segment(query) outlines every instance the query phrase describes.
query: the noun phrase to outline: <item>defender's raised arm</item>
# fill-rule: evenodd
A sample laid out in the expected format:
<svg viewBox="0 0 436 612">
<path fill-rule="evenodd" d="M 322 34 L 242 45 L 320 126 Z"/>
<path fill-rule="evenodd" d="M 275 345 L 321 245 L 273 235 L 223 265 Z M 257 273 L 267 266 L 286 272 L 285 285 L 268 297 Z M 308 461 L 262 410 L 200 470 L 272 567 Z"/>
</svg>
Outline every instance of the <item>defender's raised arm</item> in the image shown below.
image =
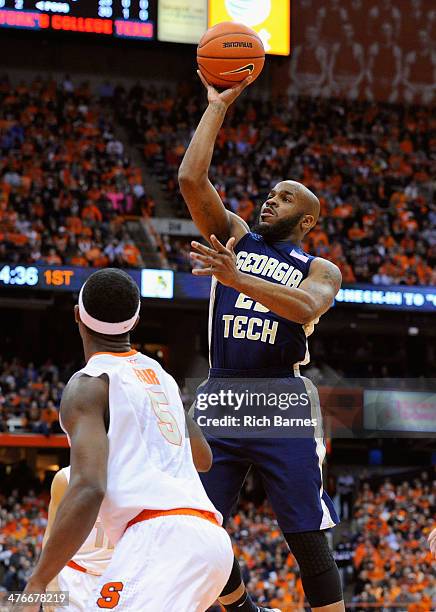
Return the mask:
<svg viewBox="0 0 436 612">
<path fill-rule="evenodd" d="M 213 86 L 209 85 L 198 70 L 199 76 L 207 90 L 209 104 L 203 115 L 182 161 L 178 175 L 180 189 L 194 222 L 205 239 L 209 240 L 209 236 L 213 233 L 222 240 L 226 240 L 233 235 L 237 240 L 249 230 L 243 220 L 226 210 L 216 190 L 208 178 L 209 167 L 211 162 L 215 141 L 224 119 L 227 109 L 251 81 L 249 77 L 236 86 L 219 93 Z"/>
</svg>

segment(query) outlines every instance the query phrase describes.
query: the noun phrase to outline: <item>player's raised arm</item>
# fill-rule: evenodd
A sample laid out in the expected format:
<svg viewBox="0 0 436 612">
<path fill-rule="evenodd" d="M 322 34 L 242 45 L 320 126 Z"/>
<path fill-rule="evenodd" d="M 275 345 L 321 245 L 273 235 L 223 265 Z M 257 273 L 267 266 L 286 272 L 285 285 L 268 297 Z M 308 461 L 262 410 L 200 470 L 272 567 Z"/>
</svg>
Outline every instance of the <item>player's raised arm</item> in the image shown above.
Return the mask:
<svg viewBox="0 0 436 612">
<path fill-rule="evenodd" d="M 193 220 L 204 238 L 208 240 L 211 233 L 215 234 L 224 241 L 233 236 L 238 240 L 248 231 L 248 227 L 243 220 L 226 210 L 216 190 L 208 178 L 208 174 L 216 138 L 223 122 L 227 109 L 251 81 L 249 77 L 236 86 L 219 93 L 213 86 L 209 85 L 198 70 L 199 76 L 207 90 L 208 98 L 208 106 L 201 119 L 183 159 L 178 174 L 180 188 Z"/>
<path fill-rule="evenodd" d="M 62 423 L 68 433 L 71 443 L 71 476 L 69 485 L 57 510 L 55 519 L 37 565 L 26 587 L 28 593 L 44 592 L 47 585 L 60 571 L 79 549 L 93 528 L 106 490 L 106 483 L 108 448 L 108 441 L 105 424 L 105 416 L 108 409 L 108 382 L 102 378 L 81 376 L 67 385 L 62 399 L 61 410 Z"/>
</svg>

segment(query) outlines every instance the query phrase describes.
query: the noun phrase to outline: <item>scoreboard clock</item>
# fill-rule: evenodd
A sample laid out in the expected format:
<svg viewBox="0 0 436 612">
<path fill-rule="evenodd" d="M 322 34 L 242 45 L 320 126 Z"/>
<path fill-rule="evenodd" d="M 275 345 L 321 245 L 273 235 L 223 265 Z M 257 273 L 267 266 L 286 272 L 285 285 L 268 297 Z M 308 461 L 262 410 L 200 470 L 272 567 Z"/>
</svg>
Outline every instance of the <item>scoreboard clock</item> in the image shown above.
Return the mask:
<svg viewBox="0 0 436 612">
<path fill-rule="evenodd" d="M 98 269 L 69 266 L 35 266 L 0 264 L 0 288 L 13 288 L 17 287 L 56 291 L 78 292 L 83 284 L 90 275 Z M 136 269 L 126 269 L 125 271 L 130 275 L 140 288 L 142 297 L 153 298 L 172 299 L 174 295 L 174 274 L 172 270 Z"/>
</svg>

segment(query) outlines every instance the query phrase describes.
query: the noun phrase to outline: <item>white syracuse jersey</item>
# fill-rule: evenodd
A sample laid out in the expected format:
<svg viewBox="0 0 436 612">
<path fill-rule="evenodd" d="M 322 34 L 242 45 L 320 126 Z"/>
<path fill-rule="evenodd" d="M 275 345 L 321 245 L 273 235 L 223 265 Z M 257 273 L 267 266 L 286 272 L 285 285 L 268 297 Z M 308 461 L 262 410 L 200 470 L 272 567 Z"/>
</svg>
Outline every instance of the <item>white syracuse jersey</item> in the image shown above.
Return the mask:
<svg viewBox="0 0 436 612">
<path fill-rule="evenodd" d="M 109 445 L 107 489 L 100 511 L 104 529 L 114 546 L 123 534 L 129 522 L 145 509 L 164 510 L 183 508 L 202 510 L 214 513 L 218 522 L 222 525 L 222 517 L 207 496 L 193 462 L 190 442 L 185 433 L 185 414 L 176 382 L 156 361 L 132 349 L 125 353 L 96 353 L 89 360 L 86 366 L 75 374 L 72 378 L 85 374 L 94 377 L 106 374 L 109 380 L 109 424 L 108 433 Z"/>
<path fill-rule="evenodd" d="M 98 517 L 94 526 L 88 537 L 71 560 L 76 563 L 90 574 L 101 576 L 111 560 L 113 552 L 113 547 L 104 531 L 101 519 Z M 61 470 L 69 484 L 70 478 L 70 465 Z"/>
</svg>

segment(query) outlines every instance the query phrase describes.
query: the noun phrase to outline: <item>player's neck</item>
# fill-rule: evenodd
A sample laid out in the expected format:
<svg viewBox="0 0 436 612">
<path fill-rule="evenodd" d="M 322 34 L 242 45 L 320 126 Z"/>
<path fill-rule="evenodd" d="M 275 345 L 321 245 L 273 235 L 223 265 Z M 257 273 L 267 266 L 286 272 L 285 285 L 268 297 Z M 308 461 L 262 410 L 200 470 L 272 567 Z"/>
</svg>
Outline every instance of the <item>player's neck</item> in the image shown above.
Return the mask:
<svg viewBox="0 0 436 612">
<path fill-rule="evenodd" d="M 124 340 L 112 340 L 104 338 L 100 339 L 89 337 L 84 340 L 83 344 L 86 363 L 95 353 L 125 353 L 131 350 L 130 338 L 128 334 Z"/>
<path fill-rule="evenodd" d="M 291 233 L 284 241 L 285 242 L 292 242 L 295 246 L 300 247 L 301 247 L 302 242 L 302 238 L 299 234 L 295 233 Z"/>
</svg>

